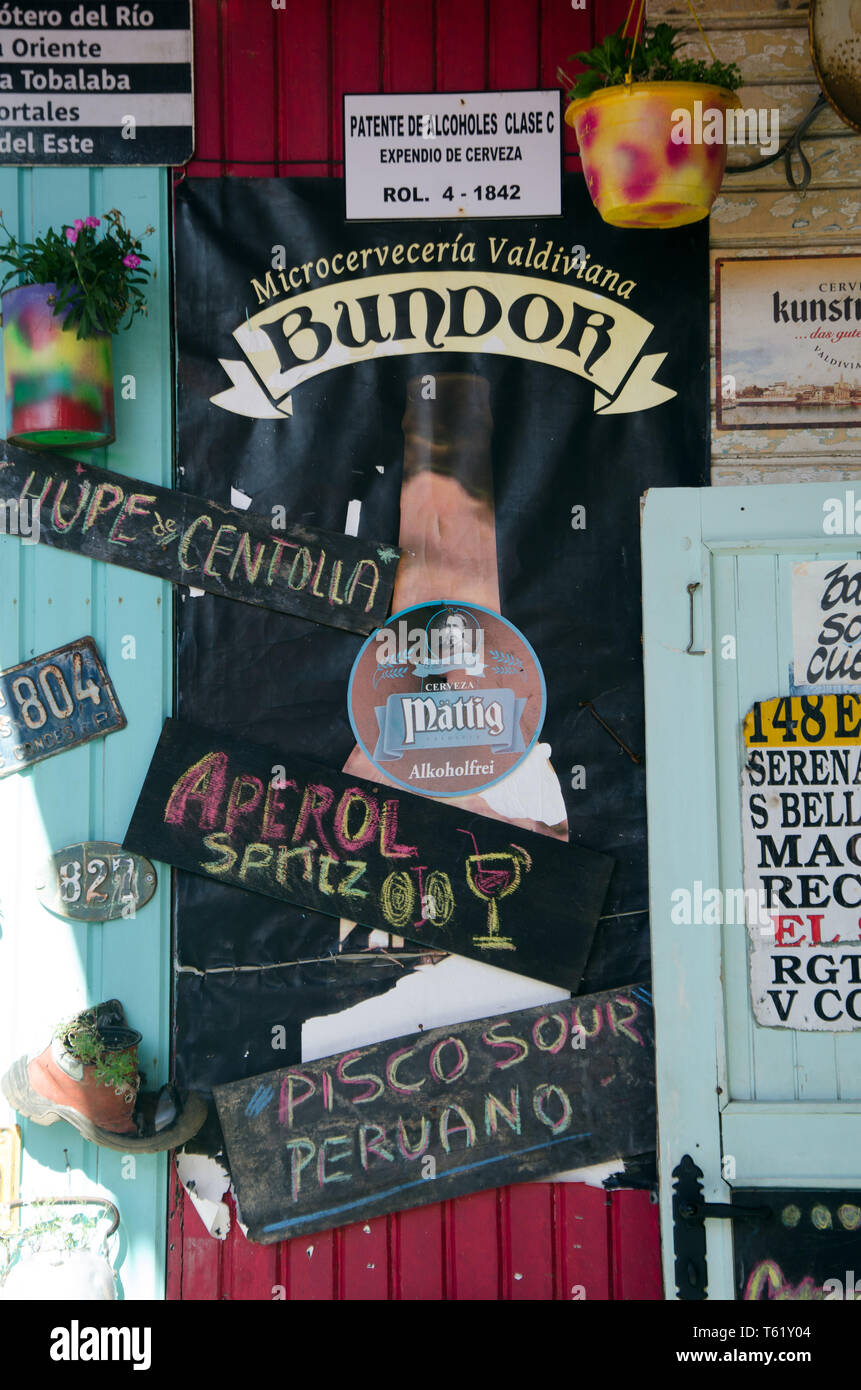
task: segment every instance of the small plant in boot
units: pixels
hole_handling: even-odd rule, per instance
[[[123,1152],[157,1152],[174,1148],[199,1131],[207,1115],[207,1102],[197,1093],[178,1093],[169,1086],[154,1094],[141,1093],[137,1053],[143,1035],[129,1026],[121,1003],[113,999],[87,1009],[56,1027],[51,1044],[36,1056],[19,1058],[2,1079],[2,1091],[17,1111],[35,1123],[48,1126],[62,1119],[75,1127],[88,1141]]]
[[[128,1028],[99,1022],[99,1007],[85,1011],[59,1026],[54,1036],[68,1052],[85,1066],[92,1066],[94,1081],[111,1089],[127,1103],[133,1105],[136,1099],[140,1079],[137,1067],[136,1049],[142,1035]]]

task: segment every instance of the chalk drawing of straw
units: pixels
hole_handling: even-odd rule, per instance
[[[523,871],[531,870],[532,862],[528,852],[512,843],[509,851],[479,852],[474,833],[459,828],[459,832],[471,838],[475,853],[468,856],[465,862],[467,884],[475,895],[488,904],[487,935],[474,937],[473,944],[485,950],[516,950],[513,939],[500,934],[498,901],[510,895],[519,887]]]

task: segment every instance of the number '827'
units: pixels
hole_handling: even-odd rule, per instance
[[[93,880],[86,888],[86,903],[107,903],[110,895],[97,891],[111,872],[114,877],[114,894],[123,899],[138,897],[137,868],[135,859],[131,856],[110,855],[110,871],[107,857],[86,859],[86,846],[82,846],[81,858],[65,860],[58,865],[58,877],[60,896],[64,903],[76,903],[81,897],[83,886],[82,875]]]

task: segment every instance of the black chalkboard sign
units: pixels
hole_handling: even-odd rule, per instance
[[[733,1222],[736,1285],[738,1298],[743,1301],[861,1301],[861,1192],[832,1189],[783,1189],[743,1188],[732,1190],[732,1206],[770,1208],[769,1217],[758,1216]]]
[[[608,856],[335,771],[278,749],[234,741],[223,735],[167,719],[124,841],[125,847],[212,879],[399,934],[424,945],[461,954],[574,989],[579,985],[614,863]]]
[[[252,1241],[268,1243],[516,1181],[534,1180],[568,1168],[636,1154],[655,1145],[655,1115],[652,1067],[653,1024],[648,992],[635,985],[559,1003],[419,1033],[214,1088],[240,1211]]]
[[[33,764],[95,738],[124,729],[127,722],[92,636],[83,638],[0,672],[0,778],[13,774]]]
[[[232,598],[354,632],[371,633],[388,613],[400,551],[394,546],[289,522],[277,507],[270,518],[234,509],[62,457],[17,448],[4,440],[0,446],[0,532],[35,534],[39,542]]]

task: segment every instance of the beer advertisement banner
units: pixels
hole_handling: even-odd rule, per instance
[[[849,255],[733,258],[716,261],[716,374],[721,388],[717,393],[717,425],[721,430],[832,427],[853,428],[861,424],[861,298],[858,293],[861,258]]]
[[[707,483],[708,353],[706,224],[651,237],[601,223],[579,175],[563,180],[563,214],[558,219],[346,224],[341,180],[186,179],[176,201],[179,377],[179,488],[228,507],[401,548],[389,623],[377,639],[190,589],[178,599],[177,717],[214,730],[471,812],[478,851],[482,816],[611,857],[614,865],[580,991],[599,991],[649,976],[638,504],[646,488]],[[530,980],[502,970],[494,932],[479,963],[417,945],[415,940],[178,871],[176,894],[178,1081],[204,1089],[368,1042],[366,1008],[378,1038],[539,1003]],[[328,579],[296,565],[291,582],[327,590]],[[437,909],[426,891],[414,908],[416,923]],[[453,1018],[431,1017],[422,1004],[432,996]],[[289,769],[280,769],[286,805],[291,794]]]

